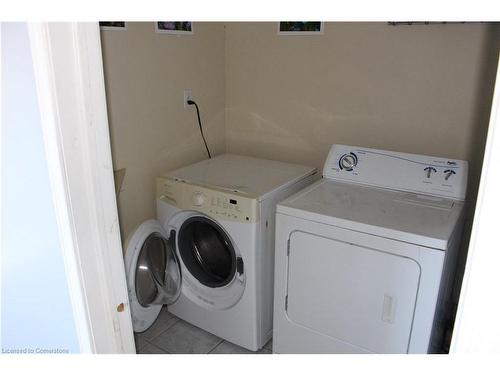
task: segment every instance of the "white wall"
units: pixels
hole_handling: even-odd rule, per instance
[[[2,103],[2,115],[1,144],[2,148],[1,243],[1,344],[3,352],[18,349],[45,350],[61,350],[73,353],[79,352],[79,347],[59,240],[45,153],[28,36],[27,25],[19,23],[1,23],[2,55]]]

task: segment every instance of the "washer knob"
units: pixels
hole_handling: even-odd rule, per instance
[[[343,169],[347,171],[352,171],[355,166],[356,166],[358,161],[357,156],[353,153],[348,153],[350,154],[345,154],[341,157],[339,162],[341,169]]]
[[[201,206],[204,204],[205,200],[203,193],[197,192],[193,194],[192,199],[192,204],[195,206]]]

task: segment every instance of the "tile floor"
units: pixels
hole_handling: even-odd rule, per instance
[[[272,354],[272,339],[262,349],[257,352],[253,352],[224,340],[192,325],[170,314],[164,306],[161,311],[159,317],[151,327],[143,333],[135,334],[136,349],[138,354],[245,354]]]

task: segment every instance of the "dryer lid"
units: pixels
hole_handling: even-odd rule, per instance
[[[313,221],[332,225],[373,235],[437,249],[446,250],[450,240],[456,228],[463,211],[463,202],[438,197],[378,188],[323,179],[281,202],[277,206],[277,212]]]
[[[153,323],[160,311],[162,305],[172,304],[179,298],[181,290],[181,269],[175,250],[175,230],[167,233],[157,220],[148,220],[140,225],[134,232],[126,244],[125,262],[126,268],[128,289],[134,328],[135,331],[142,331],[146,329]]]

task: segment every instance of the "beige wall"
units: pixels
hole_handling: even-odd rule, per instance
[[[492,26],[482,24],[460,24],[417,26],[391,26],[385,23],[326,23],[323,36],[278,36],[276,23],[227,23],[226,29],[226,130],[228,151],[238,153],[308,164],[321,168],[331,143],[339,143],[470,160],[474,185],[477,179],[487,124],[498,50],[498,32],[494,49]]]
[[[134,227],[146,219],[155,218],[155,177],[165,171],[206,158],[206,152],[200,136],[194,108],[184,109],[183,104],[183,89],[192,89],[194,99],[199,104],[206,137],[213,154],[225,152],[224,119],[225,98],[224,43],[224,26],[220,23],[195,23],[193,36],[176,36],[154,33],[154,22],[136,23],[130,22],[126,31],[102,31],[101,36],[114,169],[126,168],[126,173],[118,203],[121,229],[124,240]]]
[[[500,28],[498,24],[458,24],[415,26],[391,26],[386,23],[326,23],[323,36],[277,36],[277,23],[227,23],[226,28],[226,148],[230,152],[312,165],[321,169],[331,143],[339,143],[468,160],[470,166],[467,217],[459,264],[455,295],[459,293],[479,180],[500,44]]]
[[[129,23],[127,31],[102,31],[102,42],[114,165],[115,169],[126,168],[127,172],[119,200],[120,222],[124,237],[139,223],[154,216],[154,178],[162,172],[206,158],[193,109],[184,109],[182,105],[183,89],[190,88],[200,105],[208,143],[215,154],[226,151],[312,165],[321,168],[331,143],[340,143],[463,159],[470,161],[470,198],[475,199],[491,100],[500,34],[499,25],[467,24],[392,27],[384,23],[326,23],[324,36],[277,36],[277,23],[225,23],[202,23],[194,23],[195,35],[181,37],[155,34],[153,23]]]

